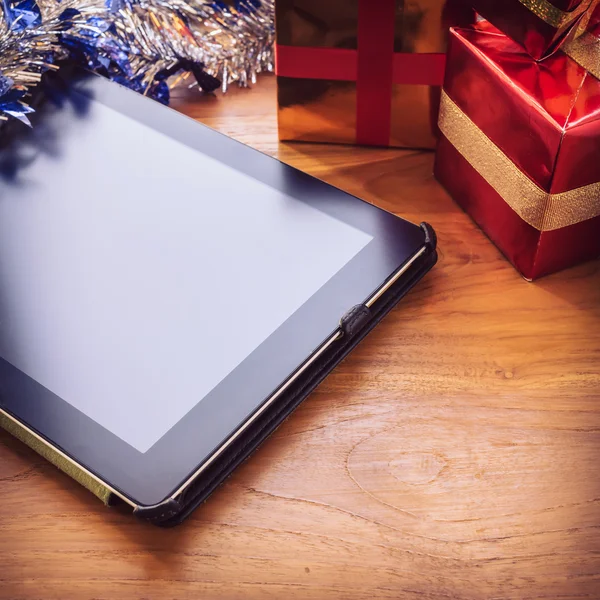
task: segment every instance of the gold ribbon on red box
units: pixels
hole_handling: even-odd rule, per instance
[[[442,92],[439,126],[444,135],[456,149],[520,217],[531,226],[540,231],[550,231],[573,225],[600,215],[600,182],[565,192],[552,194],[541,188],[517,167],[455,103],[446,93]]]

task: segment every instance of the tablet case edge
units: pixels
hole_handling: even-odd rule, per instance
[[[363,304],[352,307],[339,321],[344,334],[339,345],[310,368],[308,375],[297,381],[272,410],[250,428],[250,433],[228,454],[210,469],[208,477],[204,474],[191,483],[177,499],[170,498],[154,506],[137,506],[133,511],[136,516],[153,524],[163,527],[171,527],[180,523],[211,495],[213,491],[273,433],[326,377],[350,352],[391,310],[402,298],[437,262],[437,238],[434,230],[427,222],[420,225],[424,233],[424,244],[428,250],[422,262],[400,279],[370,308]],[[117,499],[112,491],[50,445],[44,442],[26,428],[0,411],[0,426],[96,496],[106,505],[112,505]]]

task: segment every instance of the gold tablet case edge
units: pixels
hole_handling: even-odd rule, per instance
[[[116,493],[97,478],[76,463],[37,434],[30,430],[0,408],[0,427],[29,447],[46,460],[52,464],[96,496],[106,505],[111,504],[111,499]]]

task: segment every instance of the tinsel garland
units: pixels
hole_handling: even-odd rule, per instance
[[[54,67],[54,59],[64,54],[59,44],[59,35],[72,25],[62,16],[70,12],[78,4],[78,14],[91,19],[100,11],[95,5],[82,5],[75,0],[66,0],[62,3],[56,3],[40,5],[30,1],[8,4],[8,0],[3,0],[2,9],[0,16],[0,119],[15,117],[28,124],[27,114],[33,111],[23,102],[29,90],[38,83],[43,72]]]
[[[209,92],[221,87],[224,92],[233,81],[245,86],[255,82],[257,73],[273,70],[274,12],[273,0],[232,0],[226,3],[202,0],[30,0],[14,1],[0,0],[0,119],[15,117],[28,124],[27,116],[32,110],[26,103],[29,92],[39,81],[44,71],[56,68],[59,61],[71,59],[116,81],[167,104],[171,89],[183,79]]]

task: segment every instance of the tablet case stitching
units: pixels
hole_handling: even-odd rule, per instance
[[[367,306],[361,304],[355,306],[347,312],[341,320],[340,325],[344,335],[352,336],[368,323],[371,318],[371,312]]]

